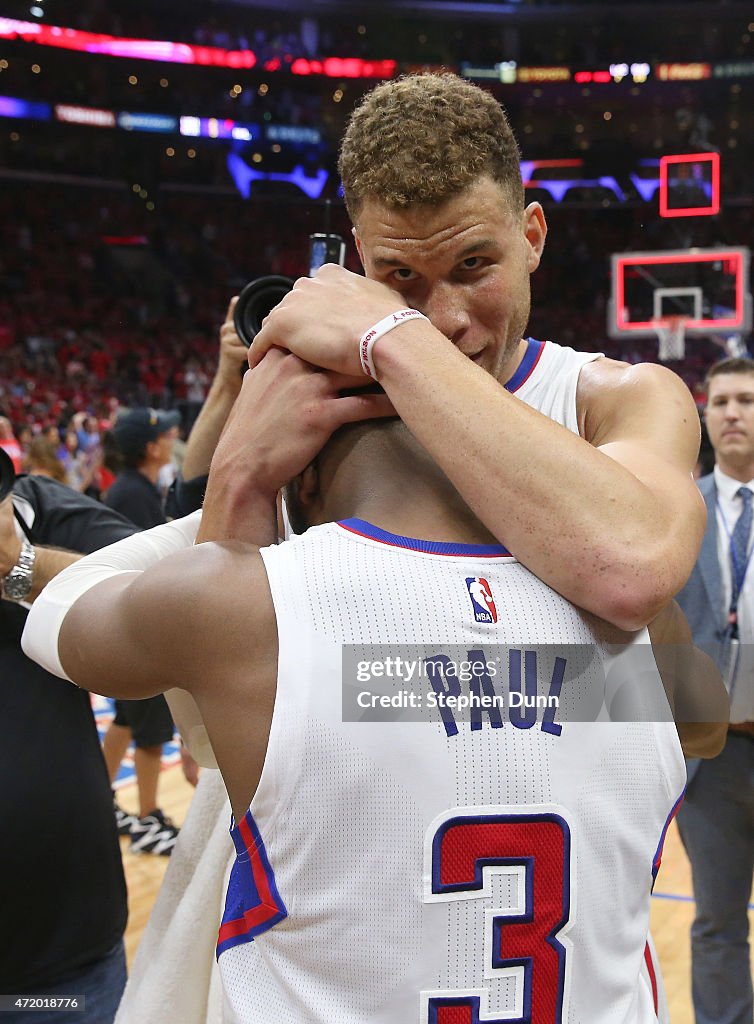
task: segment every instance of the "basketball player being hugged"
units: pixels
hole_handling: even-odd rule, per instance
[[[219,965],[234,1021],[252,1024],[407,1024],[479,1019],[643,1023],[657,1020],[662,991],[647,941],[650,893],[667,824],[683,792],[686,769],[670,714],[655,714],[652,721],[593,721],[620,666],[615,644],[641,659],[641,686],[629,664],[628,674],[652,706],[668,711],[645,631],[627,634],[576,609],[499,546],[400,420],[343,427],[286,493],[293,527],[305,534],[263,550],[244,542],[204,542],[165,557],[161,533],[178,527],[170,523],[85,559],[57,578],[31,608],[24,650],[56,673],[98,692],[133,700],[176,685],[189,690],[201,712],[233,806],[235,857],[218,944]],[[434,666],[414,693],[413,719],[363,712],[397,691],[380,689],[399,655],[408,658],[418,644]],[[479,694],[499,698],[462,720],[451,665],[460,649],[475,666]],[[509,695],[586,694],[590,715],[549,710],[538,718]],[[229,433],[240,432],[251,389],[246,383]],[[358,651],[369,650],[367,681]],[[482,668],[500,654],[499,670]]]

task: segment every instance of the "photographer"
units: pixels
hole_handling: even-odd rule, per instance
[[[201,507],[211,459],[230,412],[241,389],[242,371],[246,367],[247,350],[239,338],[234,322],[234,317],[238,296],[234,296],[230,301],[219,335],[219,357],[217,369],[207,397],[191,430],[181,471],[169,490],[166,505],[166,513],[171,518],[177,518],[188,514]]]

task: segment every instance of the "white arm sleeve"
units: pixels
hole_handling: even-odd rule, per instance
[[[64,618],[74,603],[85,593],[99,582],[124,573],[142,572],[168,555],[192,546],[199,528],[202,513],[198,511],[188,516],[131,536],[90,554],[69,566],[50,581],[34,602],[28,615],[21,642],[24,653],[54,675],[71,681],[63,669],[58,653],[58,640]]]
[[[31,607],[22,638],[22,648],[26,654],[56,676],[71,681],[63,669],[58,653],[58,640],[63,621],[69,609],[87,591],[101,581],[125,573],[142,572],[168,555],[193,546],[201,519],[201,511],[196,511],[188,516],[131,536],[84,557],[64,570],[47,585]],[[201,714],[192,696],[184,690],[174,688],[164,693],[174,720],[188,750],[201,767],[218,767]]]

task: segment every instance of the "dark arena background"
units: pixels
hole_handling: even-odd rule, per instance
[[[377,0],[354,3],[327,0],[217,3],[197,0],[8,0],[0,8],[0,441],[26,448],[41,433],[65,446],[66,433],[77,431],[93,451],[121,405],[180,410],[186,435],[207,393],[217,361],[217,335],[231,296],[260,275],[304,276],[310,269],[310,234],[334,231],[347,239],[345,265],[359,271],[336,171],[338,144],[347,116],[360,96],[378,81],[425,69],[455,71],[487,89],[506,107],[519,142],[527,200],[541,202],[550,227],[543,262],[533,277],[530,335],[632,362],[664,360],[685,382],[702,407],[704,373],[719,357],[752,352],[749,255],[754,229],[754,5],[736,2],[568,3],[550,0],[495,3],[484,0]],[[690,1024],[688,932],[692,914],[688,865],[673,831],[655,893],[653,924],[674,1023]],[[132,905],[128,952],[132,956],[166,864],[154,857],[127,869]],[[191,796],[180,780],[172,809],[179,819]],[[95,493],[108,482],[98,467],[88,482]],[[700,466],[710,468],[709,449],[703,445]]]

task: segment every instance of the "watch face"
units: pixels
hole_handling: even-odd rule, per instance
[[[28,542],[24,542],[18,563],[2,581],[2,593],[4,598],[14,601],[22,600],[28,595],[32,588],[33,572],[35,557],[35,550]]]
[[[31,589],[32,585],[32,574],[31,570],[20,570],[17,568],[3,580],[3,593],[6,598],[13,600],[20,600],[27,596]]]

